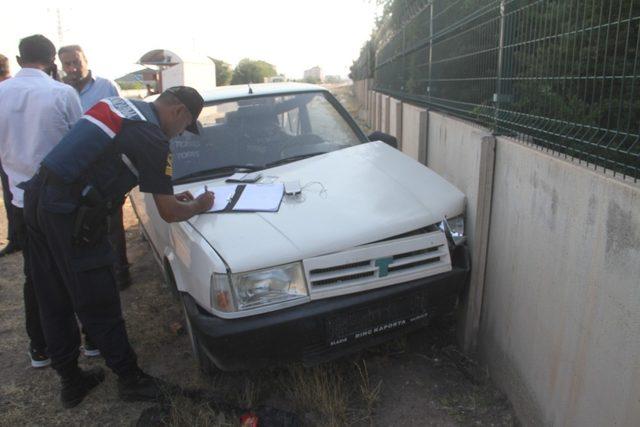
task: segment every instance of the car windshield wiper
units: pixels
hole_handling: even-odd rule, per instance
[[[198,171],[185,175],[179,177],[173,180],[173,184],[183,183],[199,178],[212,178],[225,176],[244,171],[256,171],[262,169],[262,166],[252,165],[229,165],[225,166]]]
[[[320,152],[316,152],[298,155],[289,157],[272,162],[265,165],[264,168],[267,168],[287,163],[319,155],[324,154],[325,154],[329,151],[322,151]]]

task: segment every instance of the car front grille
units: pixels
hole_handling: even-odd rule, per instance
[[[362,291],[395,284],[430,276],[451,270],[451,261],[445,235],[440,230],[432,231],[425,230],[420,234],[412,234],[392,240],[386,240],[354,248],[349,250],[308,259],[303,261],[304,268],[312,299],[322,298]]]

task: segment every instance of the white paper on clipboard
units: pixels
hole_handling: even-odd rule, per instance
[[[272,184],[232,184],[213,187],[209,187],[208,190],[214,193],[214,205],[210,208],[208,212],[220,212],[225,210],[231,201],[239,185],[245,186],[239,198],[231,210],[226,212],[277,212],[279,208],[284,192],[284,186],[281,182]],[[195,199],[200,195],[204,193],[204,187],[201,187],[191,192]]]
[[[282,183],[275,183],[273,184],[247,184],[240,198],[233,208],[232,211],[251,211],[274,212],[278,211],[284,192],[284,187]]]

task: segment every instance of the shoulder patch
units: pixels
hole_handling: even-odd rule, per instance
[[[172,155],[170,152],[167,156],[167,161],[165,169],[165,175],[169,176],[171,177],[173,173],[172,162]]]

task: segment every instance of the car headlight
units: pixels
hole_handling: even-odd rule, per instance
[[[211,302],[213,307],[222,311],[238,311],[251,309],[272,304],[285,302],[308,297],[308,292],[301,263],[297,262],[290,264],[256,271],[226,275],[216,274],[212,275],[211,294]]]
[[[453,244],[456,246],[463,244],[466,240],[464,219],[464,215],[460,215],[453,218],[448,219],[444,218],[442,222],[439,224],[439,228],[447,234],[447,238],[452,240]]]

